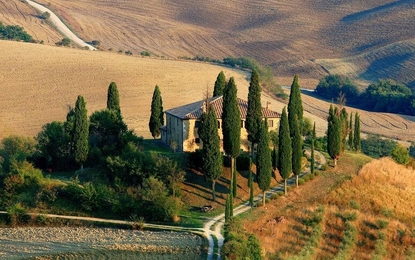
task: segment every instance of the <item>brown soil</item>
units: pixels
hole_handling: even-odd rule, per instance
[[[304,78],[316,80],[328,72],[346,74],[352,77],[359,77],[360,83],[366,84],[367,80],[389,77],[411,84],[415,80],[413,51],[415,50],[413,25],[415,20],[412,11],[414,7],[413,1],[406,0],[391,2],[386,0],[352,1],[320,1],[311,0],[303,1],[273,0],[240,2],[235,0],[223,1],[215,0],[204,3],[197,1],[168,1],[152,0],[144,2],[127,0],[106,1],[82,0],[67,1],[51,0],[38,0],[52,9],[86,41],[99,40],[102,44],[101,49],[129,50],[136,54],[144,50],[148,50],[155,55],[176,58],[180,56],[193,57],[197,55],[221,59],[227,56],[243,56],[255,58],[263,64],[272,66],[277,77],[290,77],[294,74],[300,74]],[[18,24],[23,26],[38,39],[53,45],[60,36],[49,28],[44,28],[36,14],[20,0],[0,0],[0,19],[8,24]]]

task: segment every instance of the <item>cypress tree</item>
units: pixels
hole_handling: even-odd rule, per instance
[[[225,223],[229,223],[230,211],[229,195],[226,196],[225,209]]]
[[[311,146],[311,161],[310,170],[312,174],[314,174],[315,168],[315,154],[314,154],[316,134],[315,125],[315,121],[314,123],[312,135]]]
[[[340,114],[340,118],[341,136],[341,141],[340,152],[344,152],[346,145],[347,141],[348,125],[349,125],[348,120],[348,114],[345,108],[343,107]]]
[[[253,159],[249,158],[249,168],[248,183],[250,195],[249,200],[249,205],[252,207],[254,203],[254,195],[253,184],[253,180],[252,167],[252,160]]]
[[[327,149],[329,156],[333,159],[334,163],[334,166],[336,166],[338,157],[339,157],[341,144],[341,129],[337,106],[334,109],[332,105],[330,105],[328,121],[327,138]]]
[[[285,196],[287,193],[287,180],[291,174],[292,168],[292,148],[291,144],[290,131],[287,114],[286,107],[284,107],[282,113],[280,121],[279,132],[278,155],[278,161],[277,165],[279,172],[281,176],[284,181],[284,188]]]
[[[258,142],[259,138],[259,134],[261,131],[262,124],[261,95],[261,88],[259,84],[259,76],[257,70],[252,70],[251,78],[248,95],[248,105],[245,125],[248,133],[248,140],[251,142],[252,146],[251,150],[253,155],[254,145]]]
[[[74,147],[74,151],[75,161],[81,165],[81,171],[83,171],[83,164],[86,160],[88,155],[89,147],[88,139],[89,135],[89,126],[87,114],[86,103],[83,97],[79,95],[76,102],[75,106],[74,125],[73,137]]]
[[[107,109],[114,110],[118,112],[119,113],[121,113],[120,107],[120,103],[119,94],[116,83],[115,82],[111,82],[108,88],[107,97]]]
[[[160,127],[164,125],[164,120],[163,109],[161,93],[159,87],[156,85],[153,93],[151,107],[151,113],[149,123],[149,128],[153,138],[158,138],[160,135]]]
[[[360,127],[360,117],[356,111],[355,115],[355,119],[354,136],[354,150],[358,152],[360,152],[361,146]]]
[[[291,133],[291,137],[293,136],[294,132],[292,131],[294,122],[294,118],[297,117],[298,123],[300,125],[300,129],[302,129],[303,112],[303,108],[302,104],[301,97],[300,87],[298,83],[298,76],[297,73],[294,77],[293,82],[291,86],[289,99],[288,108],[288,117],[289,125]]]
[[[299,126],[299,123],[296,116],[295,115],[294,120],[292,127],[294,128],[290,128],[291,133],[292,137],[292,168],[293,172],[296,177],[296,185],[298,188],[298,180],[300,173],[301,175],[302,161],[302,137]]]
[[[220,150],[220,140],[217,129],[218,129],[218,125],[216,115],[213,108],[210,106],[208,106],[207,112],[202,115],[201,125],[199,128],[198,133],[203,143],[202,149],[203,159],[203,170],[205,177],[208,182],[212,183],[212,191],[213,201],[217,200],[216,199],[215,190],[215,186],[216,182],[222,173],[222,156]]]
[[[263,206],[265,206],[265,200],[266,190],[268,190],[270,186],[271,180],[272,164],[271,153],[269,145],[270,141],[269,138],[267,121],[266,119],[262,125],[259,139],[257,155],[257,169],[258,187],[262,190],[263,194]]]
[[[226,79],[224,74],[222,70],[218,75],[216,80],[215,82],[213,95],[214,97],[223,95],[223,92],[226,85]]]
[[[240,151],[241,118],[237,99],[237,90],[234,79],[232,76],[225,88],[223,95],[222,127],[223,137],[223,147],[225,152],[231,159],[231,182],[233,183],[235,171],[235,158],[239,155]],[[236,183],[232,185],[236,186]],[[232,187],[229,188],[232,190]]]
[[[349,133],[349,137],[348,142],[349,150],[354,150],[354,138],[353,131],[354,133],[353,124],[353,116],[352,118],[353,113],[350,114],[349,127],[348,129]]]

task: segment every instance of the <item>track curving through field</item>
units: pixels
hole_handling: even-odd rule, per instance
[[[85,48],[86,46],[90,50],[97,50],[96,48],[89,44],[84,41],[74,34],[59,18],[56,14],[55,14],[49,9],[35,2],[30,0],[26,0],[27,3],[31,6],[37,10],[42,13],[47,12],[51,15],[48,19],[57,29],[60,32],[66,37],[68,38],[74,43],[79,46]]]

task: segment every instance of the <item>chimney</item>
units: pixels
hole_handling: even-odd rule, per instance
[[[266,105],[266,109],[269,109],[269,104],[270,106],[271,102],[267,101]]]

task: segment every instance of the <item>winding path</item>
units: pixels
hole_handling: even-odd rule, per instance
[[[60,20],[56,14],[55,14],[49,9],[35,2],[30,0],[26,0],[27,4],[28,4],[37,10],[41,13],[47,12],[51,15],[48,19],[57,29],[60,32],[66,37],[68,38],[74,43],[79,46],[83,48],[87,47],[91,50],[97,50],[96,48],[89,44],[84,41],[77,36]]]

